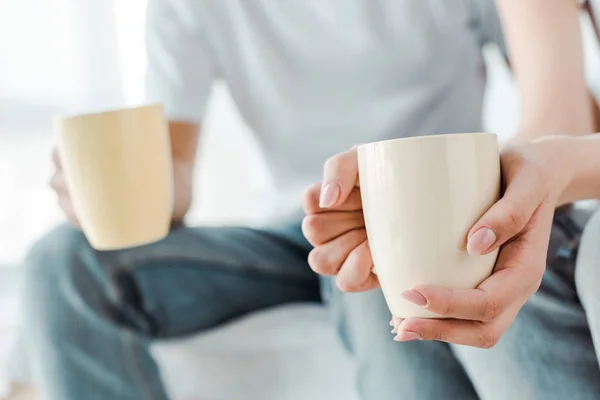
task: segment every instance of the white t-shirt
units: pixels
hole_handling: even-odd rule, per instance
[[[274,186],[272,196],[264,201],[269,222],[299,221],[301,215],[301,196],[305,187],[321,178],[323,163],[330,156],[360,143],[407,136],[480,131],[485,78],[481,46],[489,41],[502,42],[501,30],[492,0],[149,0],[147,45],[149,62],[147,81],[147,98],[164,102],[167,117],[173,120],[200,122],[213,82],[218,79],[225,81],[242,116],[254,134],[271,173]]]

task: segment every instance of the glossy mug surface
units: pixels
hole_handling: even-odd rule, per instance
[[[161,105],[149,105],[98,113],[56,118],[54,122],[55,131],[58,137],[58,146],[67,185],[77,217],[91,245],[98,250],[110,250],[132,247],[153,242],[165,237],[169,231],[172,212],[172,162],[168,129]]]
[[[460,289],[475,288],[491,274],[497,257],[497,251],[484,256],[470,257],[466,250],[467,235],[473,224],[499,199],[501,179],[498,142],[495,134],[475,133],[428,136],[398,139],[361,145],[358,150],[360,186],[367,233],[375,269],[391,313],[399,318],[416,317],[434,318],[439,316],[404,299],[400,293],[422,283]]]

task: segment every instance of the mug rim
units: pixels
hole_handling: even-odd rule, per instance
[[[357,151],[362,148],[371,147],[381,145],[387,145],[394,144],[402,142],[422,141],[433,140],[445,140],[451,138],[479,137],[493,137],[497,140],[498,136],[496,133],[480,132],[472,132],[468,133],[457,133],[435,134],[389,139],[373,142],[362,144],[357,147]]]
[[[119,112],[123,112],[157,107],[163,108],[163,103],[159,102],[149,102],[147,103],[141,103],[136,105],[132,105],[120,107],[115,107],[107,108],[102,110],[79,113],[68,113],[56,115],[54,118],[55,121],[64,121],[76,119],[100,116],[121,113]]]

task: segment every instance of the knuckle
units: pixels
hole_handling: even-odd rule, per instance
[[[495,336],[485,337],[482,347],[484,349],[490,349],[494,347],[498,342],[499,339]]]
[[[318,205],[319,203],[319,199],[321,188],[321,183],[314,183],[305,189],[303,196],[303,206],[305,213],[309,214],[319,209]]]
[[[456,301],[450,289],[444,288],[439,288],[436,290],[429,290],[426,288],[418,287],[417,290],[426,298],[428,303],[427,308],[438,315],[445,316],[453,316],[457,310]]]
[[[529,273],[533,276],[524,276],[523,280],[529,283],[524,284],[521,291],[528,297],[532,296],[538,291],[542,284],[543,280],[544,270],[542,269],[538,272],[533,270]]]
[[[483,331],[481,335],[478,338],[478,342],[476,346],[477,347],[484,349],[488,349],[492,348],[498,343],[499,339],[499,335],[496,334],[491,332]]]
[[[356,276],[364,277],[367,278],[370,272],[372,263],[366,262],[364,258],[358,255],[356,251],[352,251],[348,256],[344,263],[343,268],[351,272]],[[357,288],[362,286],[362,284],[357,284],[356,286]]]
[[[523,228],[526,225],[527,221],[524,215],[520,213],[517,211],[511,211],[508,213],[508,217],[511,225],[515,230],[519,230]]]
[[[520,231],[527,223],[527,218],[524,214],[518,211],[523,207],[511,202],[504,212],[503,219],[506,223],[509,229],[514,232]]]
[[[330,173],[337,173],[343,167],[344,163],[345,153],[341,153],[333,156],[327,159],[324,165],[324,170],[329,172]]]
[[[309,265],[313,271],[319,274],[324,275],[335,275],[337,271],[333,265],[326,252],[321,249],[322,248],[317,247],[310,252],[308,257],[308,261]]]
[[[442,302],[436,310],[435,312],[440,315],[443,316],[447,316],[451,314],[453,310],[453,308],[450,303],[444,302]],[[430,302],[433,302],[433,299],[429,299]]]
[[[542,283],[543,277],[543,276],[541,277],[536,279],[532,285],[531,286],[528,294],[532,295],[536,293],[540,288]]]
[[[318,215],[309,215],[303,218],[301,229],[304,235],[309,242],[313,245],[317,245],[322,244],[320,239],[321,219]]]
[[[340,276],[339,275],[336,279],[336,285],[340,291],[348,293],[351,292],[355,292],[359,290],[359,285],[357,285],[353,282],[348,281],[350,280],[344,278]]]
[[[345,263],[349,268],[353,269],[357,269],[362,267],[361,265],[361,261],[363,261],[363,251],[360,247],[360,244],[359,247],[357,247],[351,251],[350,252],[347,257]]]
[[[488,299],[490,300],[486,301],[485,305],[482,311],[481,320],[484,321],[491,321],[495,319],[499,315],[500,311],[500,305],[497,300],[493,299]]]
[[[340,279],[340,277],[337,277],[336,280],[336,285],[340,291],[345,292],[349,292],[350,286],[344,279]]]
[[[355,243],[360,243],[365,240],[366,240],[366,230],[364,229],[355,229],[347,233],[349,236],[349,240]]]
[[[538,290],[542,284],[545,270],[545,265],[542,264],[541,266],[536,266],[528,270],[523,274],[521,279],[523,283],[521,287],[520,292],[524,294],[529,297],[535,294]]]
[[[434,340],[445,342],[449,342],[450,340],[450,338],[448,332],[444,330],[439,330],[435,332],[432,334]]]

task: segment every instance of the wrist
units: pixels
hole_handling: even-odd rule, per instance
[[[526,107],[522,108],[522,116],[518,132],[515,136],[516,141],[525,141],[534,140],[548,136],[582,136],[594,133],[594,113],[597,109],[595,101],[592,105],[590,96],[583,98],[578,97],[580,102],[572,101],[571,103],[562,101],[560,104],[553,104],[553,107],[548,106],[544,108]]]
[[[600,199],[600,134],[595,134],[571,139],[571,144],[567,149],[570,153],[575,165],[575,169],[571,179],[564,193],[564,198],[571,202],[579,200]]]
[[[577,136],[588,135],[594,132],[594,117],[597,110],[596,102],[593,96],[587,92],[583,93],[571,82],[568,89],[553,93],[547,93],[547,99],[537,97],[528,102],[530,104],[523,104],[521,110],[521,121],[519,125],[519,133],[526,139],[536,139],[544,136],[555,135]],[[585,81],[580,83],[585,86]]]
[[[549,177],[552,179],[558,206],[581,200],[594,199],[600,198],[600,141],[600,134],[579,137],[565,136],[554,136],[531,141],[540,147],[546,156],[546,162],[550,170]]]
[[[577,153],[574,148],[574,142],[572,137],[555,135],[543,137],[529,141],[530,143],[538,147],[543,155],[543,162],[546,166],[546,178],[550,185],[550,195],[556,206],[558,206],[571,202],[566,199],[569,197],[566,192],[576,176],[578,172]]]

